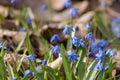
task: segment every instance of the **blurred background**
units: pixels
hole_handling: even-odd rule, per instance
[[[11,0],[0,0],[0,41],[2,41],[6,40],[7,44],[10,48],[11,52],[14,52],[15,49],[22,39],[24,38],[26,29],[27,30],[31,30],[33,32],[28,36],[30,36],[31,42],[36,54],[37,54],[37,57],[43,58],[43,52],[45,48],[45,44],[41,41],[40,43],[37,38],[38,36],[40,37],[42,36],[45,40],[49,42],[52,35],[55,34],[59,34],[62,38],[61,43],[62,41],[65,45],[67,40],[69,36],[64,36],[66,35],[61,34],[63,29],[69,24],[72,17],[69,14],[70,9],[63,6],[63,4],[65,0],[18,0],[18,2],[12,3],[11,4]],[[115,70],[114,75],[120,73],[120,31],[120,25],[116,28],[114,27],[115,19],[119,17],[118,22],[119,25],[120,23],[120,0],[71,0],[73,4],[72,4],[74,8],[78,8],[80,11],[80,12],[79,16],[75,17],[73,23],[74,23],[74,27],[78,26],[80,30],[79,29],[78,34],[75,35],[79,37],[83,37],[90,31],[92,31],[97,39],[98,40],[103,39],[111,41],[110,47],[114,48],[116,49],[118,54],[112,59],[115,61],[117,61],[116,69]],[[92,24],[92,29],[90,30],[87,28],[86,27],[87,22]],[[43,10],[43,5],[46,6],[47,10]],[[22,51],[22,50],[18,52],[21,54],[24,52]],[[26,45],[24,44],[23,50],[25,50],[24,49]],[[119,35],[115,35],[117,34],[118,31]],[[27,25],[26,23],[27,20]]]

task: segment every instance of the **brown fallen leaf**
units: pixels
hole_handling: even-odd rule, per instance
[[[7,62],[13,67],[16,65],[17,66],[23,56],[24,55],[21,55],[17,53],[9,53],[11,54],[6,54],[5,59],[6,63]],[[29,68],[29,62],[27,57],[26,59],[26,55],[23,59],[22,64],[23,65],[25,69]]]
[[[113,78],[116,74],[116,69],[113,69],[112,72],[112,76]]]
[[[109,15],[113,17],[119,17],[120,15],[120,13],[118,12],[117,12],[111,8],[109,7],[107,7],[106,10]]]
[[[67,20],[68,20],[72,17],[69,15],[69,9],[68,9],[64,11],[59,13],[54,14],[53,18],[52,19],[53,22],[61,22]],[[73,4],[73,7],[78,8],[80,10],[80,14],[84,13],[87,9],[89,5],[88,1],[82,1],[84,2],[80,2]]]
[[[94,11],[90,11],[86,13],[81,16],[80,18],[76,19],[76,21],[74,22],[78,23],[82,23],[86,24],[92,20],[95,16],[95,12]]]
[[[57,11],[59,11],[63,9],[65,7],[63,6],[64,0],[51,0],[52,6],[53,9]]]
[[[54,69],[57,69],[58,68],[61,63],[62,65],[63,60],[62,62],[62,57],[58,57],[57,59],[47,65]]]
[[[0,5],[0,15],[4,15],[2,16],[7,17],[8,15],[8,9],[5,7]]]

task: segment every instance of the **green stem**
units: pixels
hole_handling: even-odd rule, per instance
[[[47,0],[49,1],[49,9],[48,7],[50,14],[50,18],[52,21],[53,17],[53,12],[52,5],[52,1],[51,0]]]
[[[74,18],[72,16],[70,25],[73,27],[74,25]]]
[[[86,80],[86,75],[89,62],[89,57],[86,57],[86,61],[85,70],[85,74],[83,80]]]

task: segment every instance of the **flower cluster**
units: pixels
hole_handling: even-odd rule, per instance
[[[69,53],[68,54],[68,58],[70,62],[74,61],[77,62],[79,57],[79,56],[80,55],[76,54],[76,50],[74,50]]]
[[[95,60],[99,62],[95,67],[95,70],[100,71],[105,71],[105,67],[104,66],[106,65],[103,65],[105,61],[107,56],[110,56],[111,57],[116,55],[116,51],[113,49],[109,49],[108,46],[110,42],[107,40],[102,40],[96,41],[94,35],[92,33],[88,33],[85,37],[86,38],[88,42],[91,40],[91,43],[89,43],[89,47],[90,45],[89,53],[89,57],[95,58]]]
[[[86,44],[84,40],[77,37],[73,37],[72,40],[73,47],[74,45],[76,48],[83,47],[85,48],[86,46]]]
[[[65,29],[63,31],[64,36],[66,34],[70,35],[73,30],[74,29],[70,26],[69,26],[65,27]]]
[[[60,52],[60,45],[59,47],[58,43],[61,39],[59,35],[58,34],[54,34],[56,35],[53,35],[50,41],[52,43],[56,43],[58,45],[53,46],[52,50],[53,54],[61,53]]]

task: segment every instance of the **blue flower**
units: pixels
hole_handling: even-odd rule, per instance
[[[35,58],[36,55],[35,54],[31,54],[30,56],[29,54],[29,58],[31,62],[36,62],[36,56]]]
[[[36,70],[39,74],[41,71],[40,67],[38,66],[37,65]]]
[[[77,25],[75,28],[75,31],[79,31],[79,27]]]
[[[99,53],[99,48],[97,44],[97,42],[92,42],[90,46],[90,52],[93,54],[97,53],[98,51]]]
[[[52,53],[55,54],[60,53],[60,46],[58,45],[57,45],[52,48]]]
[[[85,48],[86,46],[86,44],[84,40],[80,39],[80,43],[81,47]]]
[[[32,19],[31,18],[27,18],[27,24],[31,24],[32,23]]]
[[[65,0],[63,5],[67,8],[71,8],[72,7],[72,3],[71,0]]]
[[[48,6],[44,4],[44,5],[41,6],[41,9],[44,11],[48,9]]]
[[[69,27],[65,27],[63,31],[64,36],[66,34],[70,35],[73,30],[71,26],[67,26]]]
[[[80,55],[76,54],[76,50],[71,51],[73,52],[68,53],[68,58],[70,62],[74,61],[77,62],[79,57],[79,56]]]
[[[50,41],[51,43],[54,42],[59,42],[60,40],[60,36],[58,34],[54,34],[56,35],[53,35]]]
[[[15,77],[13,78],[11,79],[13,80],[17,80],[17,78]]]
[[[117,55],[117,54],[116,50],[111,50],[110,53],[110,57]]]
[[[89,40],[95,41],[95,37],[92,33],[91,31],[90,33],[88,33],[85,37],[88,41],[89,42],[91,41]]]
[[[26,28],[25,28],[21,26],[19,27],[19,31],[26,32]]]
[[[41,71],[40,67],[38,65],[36,68],[37,73],[40,73]],[[33,72],[32,71],[32,76],[36,76],[37,75]]]
[[[92,27],[93,26],[89,23],[87,23],[86,26],[87,29],[91,29]]]
[[[45,60],[42,60],[42,65],[46,66],[45,65],[47,64],[47,60],[43,59]]]
[[[0,42],[0,49],[2,49],[2,46],[5,50],[10,51],[10,47],[9,49],[8,46],[4,45],[4,48],[3,46],[3,42]]]
[[[71,8],[70,10],[70,14],[69,12],[70,16],[75,17],[79,16],[80,13],[78,8]]]
[[[81,44],[80,43],[80,39],[77,37],[73,37],[72,39],[72,43],[74,46],[78,48],[78,46],[79,48]]]
[[[72,39],[72,43],[75,47],[79,48],[77,47],[81,47],[80,46],[85,48],[86,46],[85,40],[84,42],[82,39],[81,39],[77,37],[73,37]]]
[[[104,50],[108,47],[109,43],[109,41],[105,40],[100,40],[98,43],[98,47],[103,50]]]
[[[95,67],[95,70],[100,71],[104,71],[104,68],[102,63],[99,64],[98,63]]]
[[[111,27],[112,32],[116,35],[116,37],[120,38],[120,17],[119,17],[115,19],[114,19],[112,23],[112,29]]]
[[[18,0],[11,0],[11,3],[18,3],[20,1]]]
[[[107,5],[108,4],[104,1],[102,1],[101,4],[102,7],[106,7]]]
[[[109,52],[110,57],[117,55],[117,54],[116,50],[112,49],[108,49],[106,53],[107,55]]]
[[[24,76],[24,77],[28,77],[32,75],[32,73],[29,69],[25,71]]]
[[[96,60],[99,61],[104,62],[105,56],[106,58],[106,53],[101,50],[100,49],[98,53],[96,53]]]

